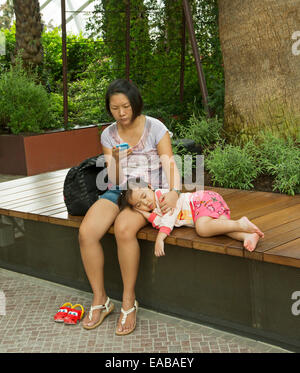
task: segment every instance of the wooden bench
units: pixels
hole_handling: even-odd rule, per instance
[[[176,228],[166,240],[166,243],[200,250],[241,257],[296,267],[300,268],[300,195],[294,196],[289,196],[276,193],[271,193],[219,188],[205,187],[221,194],[230,206],[232,219],[237,219],[245,215],[261,228],[265,234],[265,238],[259,242],[255,252],[249,252],[243,249],[242,243],[224,236],[209,238],[200,238],[193,229],[185,227]],[[68,170],[61,170],[5,182],[0,184],[0,214],[59,225],[79,228],[82,217],[68,215],[62,194],[64,178]],[[154,241],[157,233],[150,225],[140,230],[137,237],[144,240]],[[108,232],[113,234],[113,226]]]
[[[251,335],[259,336],[280,344],[300,348],[300,317],[291,313],[292,293],[300,290],[300,196],[290,196],[273,193],[204,187],[218,192],[223,196],[231,209],[232,218],[237,219],[245,215],[261,228],[266,237],[259,242],[254,253],[244,250],[241,242],[222,236],[202,238],[197,235],[194,229],[185,227],[175,228],[166,241],[166,256],[158,259],[152,254],[157,231],[149,225],[138,231],[138,237],[142,251],[140,270],[137,285],[137,295],[141,304],[149,308],[197,321],[204,322]],[[63,199],[63,184],[67,170],[61,170],[0,183],[0,217],[6,226],[6,219],[21,220],[25,226],[22,239],[16,239],[14,245],[0,248],[0,267],[15,270],[90,291],[89,285],[82,266],[77,237],[82,217],[68,215]],[[121,300],[122,286],[116,252],[116,245],[112,226],[104,239],[106,282],[111,296]]]

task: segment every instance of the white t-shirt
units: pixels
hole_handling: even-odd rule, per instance
[[[146,120],[143,133],[139,141],[132,149],[132,154],[127,158],[121,159],[121,165],[125,178],[124,183],[129,178],[140,177],[154,188],[169,188],[167,179],[162,167],[157,150],[157,146],[159,142],[165,134],[167,130],[172,138],[172,134],[162,122],[154,118],[145,115]],[[126,142],[119,136],[116,122],[114,122],[101,133],[101,143],[104,147],[111,148],[117,145]]]

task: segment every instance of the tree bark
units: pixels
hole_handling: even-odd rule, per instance
[[[42,27],[39,2],[38,0],[13,0],[15,14],[16,16],[16,47],[15,54],[20,53],[25,67],[34,67],[42,63],[43,57],[43,50],[41,42]]]
[[[256,134],[267,129],[280,135],[293,136],[299,131],[300,115],[300,55],[295,54],[296,40],[291,39],[300,28],[300,0],[218,0],[219,10],[219,28],[225,75],[225,92],[224,125],[230,139],[246,140]]]

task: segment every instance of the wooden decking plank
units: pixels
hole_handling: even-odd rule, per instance
[[[255,193],[253,193],[249,195],[246,195],[240,198],[238,198],[232,201],[231,202],[229,206],[232,211],[239,210],[251,211],[253,209],[262,208],[260,207],[271,205],[275,202],[279,201],[281,202],[290,200],[289,196],[264,195],[259,192]]]
[[[296,202],[292,199],[288,198],[290,199],[284,200],[280,199],[269,204],[263,204],[263,203],[259,206],[253,204],[253,208],[249,207],[248,208],[241,206],[241,208],[232,211],[231,216],[232,219],[237,219],[244,215],[246,215],[250,220],[258,218],[267,215],[271,213],[291,207],[296,205]]]
[[[26,204],[22,205],[13,209],[14,211],[25,212],[23,213],[31,212],[39,208],[41,208],[54,205],[62,202],[62,200],[61,195],[55,195],[57,194],[42,198],[26,202]]]
[[[34,197],[38,197],[49,192],[57,190],[63,190],[63,186],[61,182],[59,182],[41,187],[37,190],[32,189],[8,195],[3,196],[1,193],[0,198],[0,204],[1,206],[5,206],[17,200],[22,200],[29,199],[34,196]]]
[[[61,202],[50,206],[42,207],[44,208],[39,208],[35,210],[31,211],[31,213],[34,213],[39,215],[43,215],[48,214],[50,217],[51,215],[51,213],[50,212],[54,210],[59,208],[60,210],[65,211],[66,211],[66,208],[64,203]]]
[[[64,180],[64,176],[60,176],[58,177],[57,177],[45,180],[42,180],[36,183],[31,184],[27,184],[10,188],[4,191],[1,191],[1,195],[15,195],[13,194],[27,190],[39,191],[37,190],[42,186],[51,185],[58,182],[62,182],[62,184]],[[0,186],[2,184],[1,182]]]
[[[58,193],[54,193],[46,194],[46,195],[36,198],[32,197],[32,198],[33,199],[22,202],[18,202],[14,205],[10,206],[10,208],[4,207],[7,209],[18,211],[21,211],[28,212],[31,207],[37,208],[36,207],[37,205],[39,209],[40,208],[39,206],[43,207],[46,202],[46,206],[51,205],[53,201],[56,203],[61,202],[59,203],[63,202],[62,192]]]
[[[13,201],[12,201],[5,203],[1,203],[1,208],[12,209],[14,209],[22,206],[37,200],[48,196],[60,194],[62,197],[62,201],[63,199],[62,193],[63,191],[62,187],[57,189],[51,190],[47,192],[44,192],[40,194],[36,195],[31,195],[24,198],[17,198]]]
[[[45,173],[31,176],[28,176],[0,183],[0,193],[5,190],[21,186],[24,186],[28,184],[34,184],[41,181],[47,180],[58,177],[64,177],[67,173],[69,169],[64,169],[62,170],[61,170],[50,172]]]
[[[251,221],[255,224],[264,232],[268,230],[283,224],[285,224],[298,219],[300,218],[300,204],[296,204],[291,206],[287,208],[282,209],[278,211],[275,211],[259,217],[255,218]]]
[[[285,265],[290,265],[295,267],[300,268],[300,238],[299,238],[272,249],[264,253],[264,261],[266,262],[270,262]]]
[[[283,225],[278,226],[273,229],[264,232],[265,236],[262,240],[259,241],[260,245],[256,249],[257,252],[265,252],[275,247],[283,244],[300,237],[300,219],[289,222]]]

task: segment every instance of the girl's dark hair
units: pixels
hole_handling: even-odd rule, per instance
[[[106,104],[106,109],[108,113],[112,116],[110,108],[110,99],[112,95],[120,93],[124,94],[130,102],[133,113],[133,117],[132,120],[136,119],[142,113],[143,105],[143,101],[140,93],[137,87],[131,82],[125,79],[117,79],[111,83],[107,89],[105,100]]]
[[[131,178],[127,180],[126,185],[126,189],[123,190],[120,195],[118,199],[118,205],[121,212],[126,206],[132,207],[129,203],[129,199],[131,198],[132,192],[134,189],[139,188],[143,188],[148,187],[148,185],[144,180],[139,177],[135,178]]]

